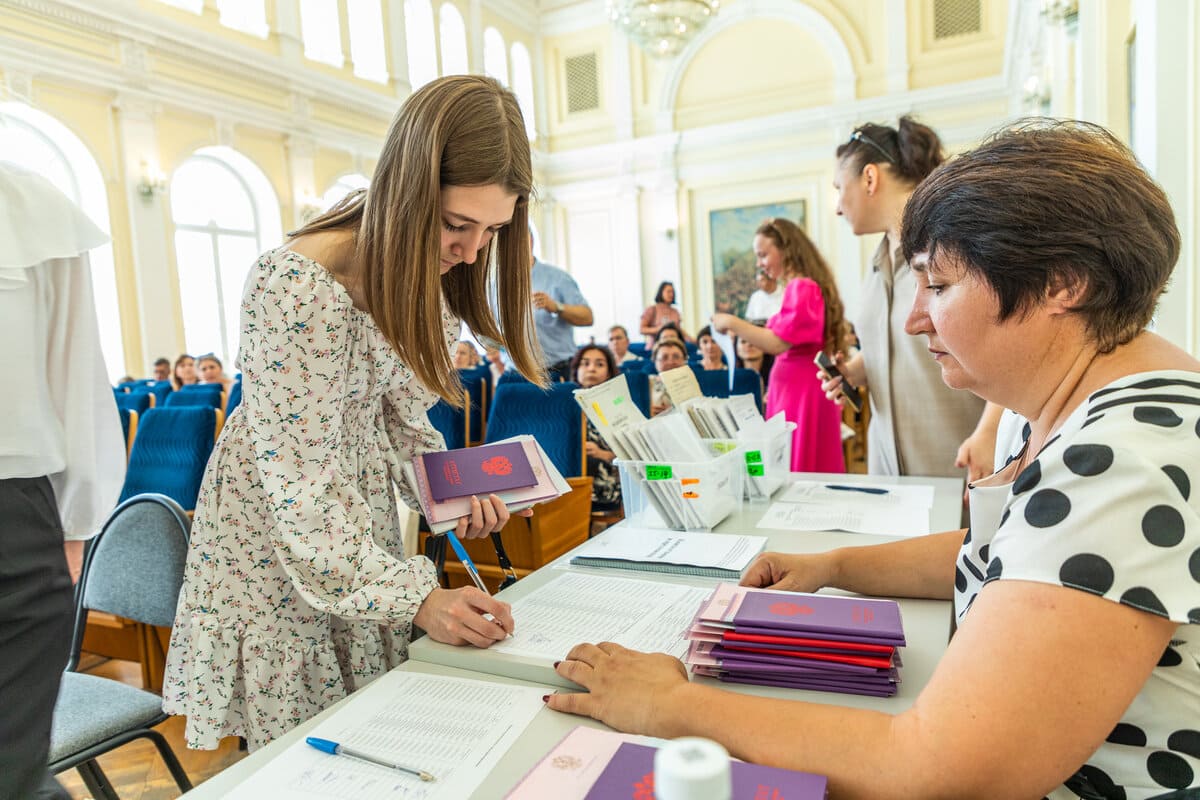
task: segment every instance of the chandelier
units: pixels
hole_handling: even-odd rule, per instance
[[[607,11],[614,24],[623,31],[644,50],[656,57],[668,58],[677,55],[717,12],[720,5],[720,0],[607,0]]]

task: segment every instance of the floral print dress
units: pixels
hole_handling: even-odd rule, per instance
[[[187,746],[212,750],[225,735],[243,735],[253,751],[405,660],[414,614],[437,583],[434,567],[425,557],[404,558],[393,483],[410,506],[416,507],[398,466],[416,454],[445,447],[424,414],[437,397],[416,381],[367,313],[356,309],[342,286],[317,262],[282,248],[264,254],[251,270],[242,304],[240,365],[244,376],[244,402],[227,422],[206,470],[194,520],[184,580],[167,660],[163,710],[187,716]],[[458,337],[459,321],[442,307],[447,350]]]

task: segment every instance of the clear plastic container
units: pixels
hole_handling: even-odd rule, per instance
[[[787,480],[790,469],[793,439],[796,423],[788,421],[786,425],[786,434],[760,438],[748,437],[737,440],[719,439],[703,439],[705,443],[714,454],[741,453],[746,475],[743,485],[746,499],[753,501],[767,501]]]
[[[622,489],[622,498],[626,519],[636,526],[682,530],[711,530],[732,513],[741,510],[746,472],[744,453],[731,451],[706,461],[674,463],[617,460]]]

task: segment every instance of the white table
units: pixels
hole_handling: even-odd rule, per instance
[[[722,683],[705,677],[692,679],[750,694],[899,712],[910,705],[929,678],[946,645],[951,614],[949,601],[900,600],[908,646],[904,649],[900,691],[892,699]],[[549,663],[484,650],[447,646],[425,637],[410,644],[410,659],[398,670],[543,687],[548,693],[571,685],[559,678]],[[546,710],[539,712],[515,746],[489,774],[470,800],[500,798],[557,742],[577,725],[604,728],[600,722]],[[745,505],[741,512],[721,524],[716,531],[767,535],[770,549],[795,553],[820,552],[843,546],[859,546],[891,540],[886,537],[836,532],[760,531],[753,528],[768,504]],[[301,741],[310,730],[338,710],[340,702],[186,794],[197,800],[220,798],[295,742]],[[848,482],[933,484],[935,493],[931,524],[934,531],[958,527],[961,504],[962,481],[953,479],[884,478],[850,475],[814,476]],[[569,560],[570,552],[557,561],[533,573],[503,592],[503,598],[511,602],[564,572],[559,568]],[[586,571],[701,586],[717,584],[712,580],[626,571],[590,569]],[[370,684],[359,693],[372,693]]]

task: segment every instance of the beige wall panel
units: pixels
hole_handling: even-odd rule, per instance
[[[335,102],[314,101],[309,104],[309,113],[313,120],[377,138],[382,142],[386,135],[389,121],[355,112],[340,106]],[[381,109],[391,115],[399,108],[400,100],[393,98],[381,101]]]
[[[271,183],[281,208],[281,219],[286,220],[291,219],[293,190],[284,136],[278,132],[239,126],[235,131],[232,147],[252,161],[266,176]]]
[[[59,51],[75,55],[83,55],[103,62],[116,63],[120,60],[118,40],[114,34],[85,28],[38,13],[0,4],[0,29],[9,37],[28,40],[32,47]]]
[[[345,151],[322,147],[317,149],[314,155],[313,168],[315,185],[314,190],[318,196],[330,188],[337,179],[343,175],[355,171],[353,155]]]
[[[604,26],[572,33],[568,35],[546,38],[543,42],[547,128],[546,145],[550,151],[561,151],[611,142],[615,140],[614,124],[609,107],[611,93],[609,84],[612,32],[611,28]],[[568,114],[565,59],[594,52],[596,54],[599,100],[599,109]]]
[[[169,179],[172,172],[197,149],[216,144],[217,138],[215,123],[211,117],[199,114],[193,114],[181,109],[171,108],[156,116],[156,132],[160,163],[160,167]]]
[[[911,88],[920,89],[999,75],[1003,73],[1007,28],[1007,3],[1000,0],[981,0],[980,32],[938,40],[934,38],[933,0],[909,0],[908,32]]]
[[[112,182],[119,174],[117,159],[117,150],[111,118],[112,92],[92,90],[38,80],[34,84],[34,106],[39,110],[53,117],[67,127],[82,141],[98,164],[107,182]]]
[[[822,47],[813,36],[797,26],[770,20],[752,20],[732,27],[706,44],[693,59],[680,83],[675,112],[677,129],[686,129],[766,115],[833,102],[833,68]]]
[[[262,82],[190,59],[159,51],[150,61],[150,68],[155,75],[184,85],[190,90],[200,90],[212,95],[239,100],[279,111],[287,111],[290,105],[290,94],[275,84]]]

